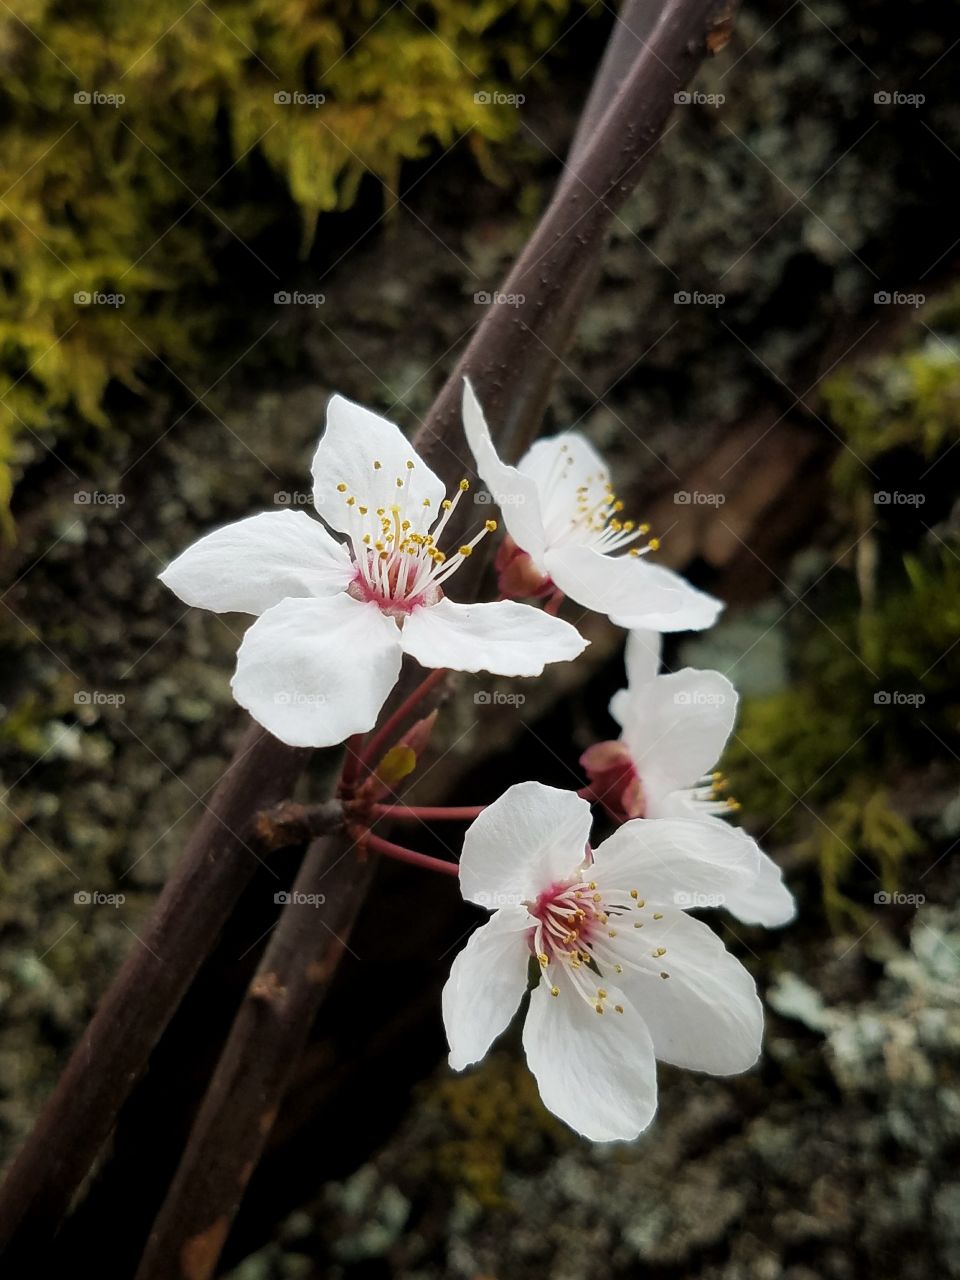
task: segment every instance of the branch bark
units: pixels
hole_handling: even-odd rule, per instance
[[[451,479],[450,441],[462,441],[460,402],[464,374],[472,377],[506,447],[525,429],[544,383],[527,378],[527,360],[544,344],[542,333],[550,331],[552,313],[564,312],[571,279],[576,279],[584,256],[592,261],[602,248],[611,219],[633,189],[672,109],[674,92],[684,84],[707,52],[720,22],[729,20],[729,6],[716,0],[666,0],[649,40],[602,116],[593,139],[568,167],[537,229],[503,287],[503,292],[524,295],[525,301],[517,316],[492,307],[442,390],[414,443],[437,471]],[[272,945],[254,985],[267,992],[278,984],[283,996],[283,1018],[262,1022],[249,1012],[249,1003],[241,1009],[138,1271],[136,1280],[210,1280],[251,1171],[260,1155],[280,1103],[289,1074],[277,1067],[303,1046],[318,1003],[316,992],[303,979],[302,948],[317,940],[304,938],[300,920],[291,904],[285,908]],[[326,953],[322,938],[319,951],[310,950],[311,962],[330,975],[343,949]],[[345,887],[355,916],[366,888],[366,882]]]
[[[133,950],[76,1048],[56,1090],[0,1193],[0,1248],[6,1261],[30,1256],[57,1228],[79,1183],[91,1167],[118,1113],[250,875],[252,860],[246,849],[256,811],[289,795],[310,754],[287,748],[253,725],[156,908],[141,948]],[[463,375],[472,376],[506,454],[522,450],[539,419],[558,356],[590,283],[610,222],[638,180],[671,110],[673,97],[708,51],[716,49],[731,13],[730,0],[665,0],[643,50],[599,120],[592,140],[578,147],[539,226],[502,289],[526,297],[520,312],[490,307],[417,436],[416,446],[442,476],[459,478],[466,453],[458,416]],[[273,941],[293,968],[283,1007],[259,1022],[245,1003],[157,1227],[177,1270],[164,1272],[155,1243],[144,1263],[143,1277],[173,1273],[196,1280],[211,1274],[248,1173],[236,1160],[257,1159],[286,1079],[283,1056],[295,1053],[327,981],[307,980],[289,948],[300,929],[288,905]],[[224,1082],[244,1076],[235,1051],[238,1043],[250,1044],[255,1025],[265,1034],[258,1078],[273,1104],[230,1121],[224,1108]],[[354,918],[368,884],[365,873],[343,884],[345,920]],[[206,1237],[192,1232],[191,1196],[202,1185]],[[265,1121],[255,1143],[244,1140],[241,1123]],[[619,63],[606,65],[603,80],[608,86],[620,73]],[[312,845],[310,868],[321,856]]]
[[[258,725],[251,723],[173,874],[164,889],[142,938],[135,944],[76,1047],[38,1123],[9,1172],[0,1201],[0,1250],[8,1265],[17,1260],[29,1261],[56,1230],[73,1196],[111,1130],[116,1114],[141,1074],[152,1050],[257,865],[253,826],[257,810],[288,795],[310,753],[285,747]]]
[[[361,860],[342,837],[326,837],[311,843],[288,903],[240,1009],[192,1131],[190,1141],[148,1243],[136,1277],[175,1277],[196,1280],[213,1272],[247,1182],[263,1151],[289,1078],[344,951],[371,877],[372,860]]]

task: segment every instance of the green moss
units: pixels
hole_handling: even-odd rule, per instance
[[[476,92],[510,91],[557,39],[571,0],[441,0],[392,6],[361,0],[229,0],[215,8],[164,0],[145,6],[98,0],[65,7],[51,0],[34,0],[0,17],[4,77],[0,105],[6,127],[0,170],[0,271],[5,285],[0,313],[0,513],[8,504],[19,440],[34,432],[48,444],[89,424],[105,427],[104,394],[113,381],[136,388],[138,373],[159,358],[188,382],[201,370],[213,334],[237,328],[216,310],[214,265],[225,244],[238,252],[252,280],[262,275],[264,297],[277,286],[241,246],[266,228],[281,228],[299,212],[304,251],[318,235],[318,215],[350,206],[365,173],[382,182],[387,206],[394,200],[402,165],[468,135],[478,164],[516,131],[517,111],[508,102],[475,102]],[[275,94],[323,94],[322,106],[275,101]],[[124,295],[121,305],[76,303],[76,295]],[[76,94],[123,95],[123,102],[76,101]]]
[[[512,1168],[548,1143],[552,1148],[565,1140],[565,1131],[542,1105],[534,1079],[524,1063],[508,1053],[500,1052],[489,1055],[477,1068],[465,1074],[443,1079],[433,1087],[430,1105],[443,1114],[442,1132],[448,1136],[434,1146],[426,1157],[431,1167],[425,1171],[469,1192],[479,1203],[489,1207],[503,1206],[502,1179],[507,1166]]]
[[[832,474],[847,527],[837,533],[837,545],[856,544],[856,557],[828,558],[810,594],[798,587],[807,609],[792,611],[787,623],[789,677],[785,687],[766,697],[746,699],[738,733],[727,762],[733,788],[773,839],[796,839],[819,869],[825,909],[834,928],[849,923],[862,927],[867,912],[848,895],[854,878],[892,892],[900,886],[910,860],[930,850],[916,828],[923,774],[960,748],[960,645],[960,548],[952,527],[928,528],[937,517],[920,505],[904,521],[902,510],[875,500],[879,476],[903,477],[904,487],[922,489],[923,479],[960,438],[960,378],[949,301],[938,309],[940,332],[918,324],[901,351],[837,373],[826,383],[825,400],[832,422],[850,447],[839,452]]]

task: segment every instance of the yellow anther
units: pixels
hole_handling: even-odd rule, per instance
[[[539,963],[544,967],[548,962],[548,956],[544,953],[540,953],[538,956]]]
[[[465,558],[472,554],[472,547],[466,544],[458,548],[458,554]]]
[[[423,507],[428,508],[431,506],[430,500],[428,498],[424,498],[422,503]]]
[[[655,920],[659,920],[663,918],[663,914],[661,913],[654,913],[653,917]]]
[[[616,964],[614,967],[614,969],[617,974],[621,974],[623,971],[622,965]]]
[[[638,892],[635,888],[630,891],[630,895],[634,900],[638,899]]]
[[[651,538],[648,543],[649,550],[656,551],[660,548],[660,540],[657,538]]]
[[[645,535],[649,532],[650,526],[646,523],[642,523],[639,527],[638,532]]]
[[[624,1014],[624,1007],[618,1003],[615,1007],[615,1011],[619,1014]]]
[[[382,463],[378,460],[373,461],[373,466],[375,470],[380,470],[382,467]]]
[[[560,993],[560,988],[555,986],[551,988],[551,995],[554,997],[558,997]]]
[[[595,1009],[598,1014],[602,1014],[604,1011],[603,1005],[599,1002],[595,1005]]]
[[[608,994],[607,991],[601,988],[597,992],[597,997],[601,1000],[606,999]]]
[[[468,480],[462,479],[459,483],[459,488],[462,493],[468,490],[470,486]]]
[[[347,486],[345,482],[340,482],[337,486],[337,492],[343,493],[347,491]]]
[[[450,510],[452,506],[452,501],[448,499],[444,499],[441,504],[441,508],[444,510]]]
[[[662,947],[658,947],[652,954],[657,958],[662,957],[666,952],[666,948]]]
[[[347,497],[347,505],[354,506],[356,501],[353,496]]]
[[[402,478],[398,477],[395,482],[398,488],[403,488],[404,484],[404,480]]]
[[[368,508],[364,506],[358,506],[358,510],[361,515],[366,515],[368,511]]]
[[[495,531],[498,526],[496,520],[492,519],[488,519],[485,523],[485,527],[486,531],[491,532]]]
[[[414,468],[414,463],[411,459],[406,462],[406,468],[412,471]]]
[[[663,979],[668,979],[670,975],[667,971],[661,971],[659,976]]]

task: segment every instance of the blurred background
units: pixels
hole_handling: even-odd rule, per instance
[[[475,920],[452,882],[382,866],[224,1256],[232,1279],[546,1276],[798,1279],[960,1274],[960,867],[960,516],[955,504],[960,456],[958,230],[960,9],[954,4],[785,0],[745,4],[728,47],[695,80],[637,194],[615,224],[604,267],[554,391],[547,430],[575,425],[608,454],[631,513],[652,523],[666,560],[729,603],[714,631],[668,645],[667,665],[717,666],[742,690],[741,718],[723,765],[746,826],[782,866],[801,907],[795,924],[773,934],[715,921],[758,979],[769,1009],[765,1058],[750,1075],[725,1081],[662,1068],[659,1119],[636,1145],[591,1147],[543,1110],[512,1031],[478,1070],[456,1077],[445,1066],[438,990]],[[3,527],[0,627],[0,1147],[6,1161],[22,1141],[112,973],[136,936],[244,727],[227,685],[245,618],[187,611],[155,581],[165,562],[208,528],[263,509],[307,504],[309,463],[329,393],[337,389],[414,430],[548,199],[615,14],[604,1],[157,0],[152,6],[22,0],[0,11],[0,521]],[[162,1044],[72,1229],[76,1245],[109,1239],[102,1276],[124,1276],[184,1141],[184,1122],[275,918],[275,879],[259,878]],[[411,794],[424,803],[482,803],[523,777],[576,787],[581,750],[615,731],[605,706],[623,679],[620,634],[592,617],[584,662],[536,685],[461,678]],[[337,760],[319,753],[302,794],[324,797]],[[289,882],[295,858],[278,854],[276,869]],[[456,847],[449,828],[422,847]]]

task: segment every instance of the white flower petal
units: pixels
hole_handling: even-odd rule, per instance
[[[605,463],[585,437],[579,433],[570,431],[536,441],[517,464],[517,470],[536,483],[546,530],[567,531],[579,508],[578,500],[582,494],[587,496],[590,506],[605,499],[610,476]]]
[[[523,1043],[528,1063],[546,1107],[577,1132],[594,1141],[631,1140],[651,1123],[657,1107],[656,1069],[652,1041],[641,1012],[608,983],[608,995],[602,1015],[578,993],[565,967],[553,966],[532,993],[523,1032]],[[554,972],[560,995],[552,997],[550,979]],[[614,1011],[616,1003],[624,1008],[622,1015]]]
[[[449,1064],[457,1071],[483,1058],[492,1043],[508,1026],[526,990],[531,952],[528,939],[535,922],[522,907],[503,907],[473,933],[464,949],[456,956],[442,994],[443,1020],[450,1049]]]
[[[288,597],[326,597],[345,590],[355,571],[345,548],[335,541],[321,524],[303,512],[283,511],[259,514],[211,532],[186,549],[158,577],[186,604],[219,612],[244,612],[258,615]]]
[[[639,687],[656,677],[660,669],[662,650],[662,635],[656,630],[633,629],[628,633],[625,650],[625,662],[628,684],[631,688]]]
[[[676,593],[663,612],[648,609],[644,600],[638,600],[636,608],[632,598],[626,598],[622,606],[612,610],[610,616],[615,625],[631,629],[643,628],[663,632],[694,631],[706,629],[715,623],[724,606],[722,602],[690,585],[682,576],[663,566],[649,562],[649,557],[643,557],[642,562],[649,590],[655,588]]]
[[[752,885],[747,888],[730,892],[724,903],[725,908],[738,919],[747,925],[758,925],[769,928],[782,926],[793,920],[796,914],[796,905],[792,894],[784,883],[782,871],[769,856],[761,851],[758,873]]]
[[[662,675],[629,690],[628,698],[618,704],[622,714],[623,738],[640,776],[648,804],[647,816],[656,817],[656,803],[671,791],[695,785],[719,758],[735,721],[738,696],[732,683],[719,672],[687,668],[674,674]]]
[[[544,566],[556,586],[575,602],[588,609],[612,617],[628,608],[639,620],[631,625],[655,627],[647,618],[665,618],[671,608],[679,607],[680,599],[676,591],[659,583],[642,558],[625,555],[606,555],[583,544],[549,547],[543,558]],[[654,629],[663,630],[669,629],[658,624]]]
[[[324,747],[340,743],[351,735],[371,729],[398,676],[402,658],[396,624],[372,604],[361,603],[344,594],[325,600],[286,599],[262,615],[247,631],[237,655],[237,669],[231,684],[236,701],[276,737],[291,746]]]
[[[628,967],[619,979],[628,997],[640,1010],[650,1032],[657,1058],[674,1065],[723,1075],[743,1072],[756,1062],[762,1045],[763,1011],[752,976],[707,925],[678,909],[664,907],[658,920],[643,912],[644,927],[638,931],[626,928],[620,931],[626,958],[642,966],[640,973]]]
[[[591,825],[590,805],[573,791],[560,790],[533,781],[513,785],[477,817],[465,834],[460,864],[461,891],[466,899],[491,909],[533,901],[556,881],[572,877],[583,862]]]
[[[339,395],[334,395],[328,403],[325,432],[316,450],[312,465],[314,485],[313,496],[317,511],[332,528],[346,532],[354,521],[346,500],[352,496],[356,502],[369,508],[388,507],[398,501],[398,479],[402,482],[404,515],[421,532],[438,518],[445,491],[442,482],[422,460],[394,423]],[[347,487],[343,493],[337,489],[341,483]]]
[[[629,712],[630,692],[653,680],[659,672],[662,648],[662,637],[659,632],[640,629],[634,629],[628,633],[624,656],[628,686],[614,694],[609,705],[610,714],[622,727]]]
[[[459,604],[444,598],[436,604],[417,608],[404,620],[401,639],[403,649],[425,667],[443,667],[470,672],[485,671],[508,676],[535,676],[541,674],[546,663],[570,660],[578,656],[588,643],[571,625],[532,606],[511,601]]]
[[[463,417],[465,434],[474,458],[477,472],[500,509],[504,525],[516,543],[537,562],[541,560],[545,544],[543,519],[536,483],[517,469],[503,462],[498,455],[478,401],[469,381],[465,379],[463,395]]]
[[[636,889],[641,899],[680,906],[725,905],[728,895],[752,888],[758,875],[760,850],[744,832],[717,821],[638,818],[625,823],[594,850],[594,865],[590,875],[603,889]]]

